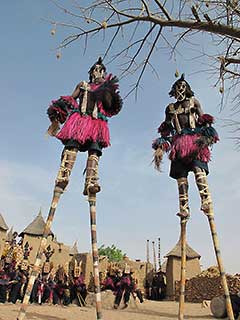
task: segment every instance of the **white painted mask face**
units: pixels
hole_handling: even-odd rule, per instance
[[[186,99],[186,82],[184,81],[180,81],[182,82],[177,83],[176,88],[175,99],[176,97],[177,101],[182,101]]]
[[[104,68],[100,65],[97,64],[93,70],[91,74],[92,78],[92,82],[96,83],[100,81],[105,78],[105,73]]]

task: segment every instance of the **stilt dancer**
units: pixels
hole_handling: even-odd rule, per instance
[[[85,184],[83,194],[88,196],[90,211],[90,217],[94,275],[96,294],[96,303],[97,319],[101,319],[101,305],[99,279],[98,264],[98,256],[96,230],[96,193],[100,191],[100,186],[98,182],[98,164],[99,158],[102,154],[102,149],[110,146],[110,138],[108,124],[108,117],[118,114],[122,106],[122,101],[118,91],[118,79],[110,74],[106,75],[106,69],[100,57],[97,62],[89,69],[89,82],[83,81],[79,83],[71,96],[61,96],[61,98],[53,102],[48,109],[48,115],[52,123],[48,129],[49,134],[59,139],[65,145],[62,155],[60,168],[57,176],[51,205],[43,234],[37,254],[36,260],[31,274],[21,308],[18,316],[18,320],[23,320],[25,316],[27,307],[34,282],[40,271],[43,253],[46,247],[47,239],[58,203],[61,196],[67,187],[72,169],[75,162],[78,151],[83,152],[88,151],[88,157],[85,171],[86,173]],[[59,132],[60,124],[64,125]]]
[[[182,75],[173,85],[169,94],[171,97],[175,97],[176,102],[168,105],[165,111],[166,116],[164,121],[160,126],[158,130],[161,137],[155,140],[152,146],[155,151],[154,158],[155,166],[159,171],[162,158],[164,153],[168,151],[171,162],[170,177],[177,179],[179,195],[179,206],[180,210],[178,214],[181,220],[181,250],[182,254],[181,277],[181,289],[179,309],[179,319],[183,320],[184,316],[183,307],[184,301],[186,250],[186,223],[190,216],[188,200],[188,181],[187,177],[189,172],[193,171],[201,200],[201,210],[205,213],[208,218],[218,265],[221,276],[226,299],[226,304],[229,320],[234,320],[232,309],[226,278],[222,262],[214,220],[213,207],[207,181],[208,167],[208,162],[210,159],[210,153],[209,146],[218,141],[218,136],[216,131],[212,126],[214,118],[211,115],[203,113],[200,103],[194,96],[192,89]]]

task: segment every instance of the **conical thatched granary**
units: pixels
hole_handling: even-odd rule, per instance
[[[38,214],[34,220],[19,234],[19,237],[21,237],[25,238],[25,236],[29,236],[38,237],[43,235],[44,230],[45,226],[45,222],[42,215],[41,208]],[[54,237],[52,230],[49,235],[50,236]]]
[[[19,235],[19,237],[23,237],[23,247],[27,241],[32,248],[29,257],[29,263],[34,263],[35,259],[43,233],[45,225],[45,222],[42,215],[41,208],[39,212],[34,219]],[[70,252],[70,247],[65,245],[62,243],[57,241],[52,231],[51,230],[47,239],[47,243],[46,248],[49,244],[54,252],[50,260],[51,264],[56,268],[60,265],[67,269],[68,263],[71,258],[69,254]]]
[[[8,229],[8,227],[1,213],[0,214],[0,229],[4,230],[5,231],[9,230]]]
[[[72,248],[70,249],[70,253],[68,253],[72,256],[73,256],[79,253],[78,250],[77,245],[77,241],[75,241]]]
[[[166,272],[167,284],[167,298],[170,300],[175,300],[175,281],[180,280],[181,264],[181,241],[179,240],[175,246],[169,253],[165,255],[165,258],[167,258]],[[186,279],[189,279],[193,277],[201,272],[200,264],[200,260],[201,256],[186,243]]]
[[[13,238],[13,232],[14,234],[13,227],[11,227],[11,229],[7,232],[6,239],[7,242],[11,242]]]
[[[1,213],[0,214],[0,257],[1,257],[5,242],[7,233],[8,227]]]
[[[23,238],[23,248],[27,241],[32,248],[32,249],[29,256],[29,262],[32,263],[34,262],[40,242],[44,231],[45,223],[45,222],[42,215],[41,208],[38,214],[34,219],[18,236]],[[48,243],[51,242],[54,236],[52,232],[53,231],[51,231],[48,237]]]

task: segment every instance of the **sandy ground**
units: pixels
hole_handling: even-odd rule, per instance
[[[131,301],[129,307],[123,310],[121,307],[117,310],[113,309],[111,305],[107,308],[104,307],[102,311],[102,319],[107,320],[143,320],[147,319],[152,320],[168,320],[177,319],[178,309],[178,303],[174,302],[163,301],[159,302],[155,301],[144,301],[142,304]],[[67,307],[42,305],[29,305],[27,311],[26,320],[96,320],[96,308],[90,305],[86,307],[81,308],[75,305],[71,305]],[[203,308],[201,304],[185,303],[185,314],[184,319],[191,319],[195,320],[206,319],[204,320],[214,319],[212,315],[209,307]],[[15,305],[11,304],[0,304],[0,320],[16,320],[20,306],[19,302]]]

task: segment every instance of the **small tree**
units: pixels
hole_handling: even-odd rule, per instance
[[[125,254],[119,249],[114,245],[112,244],[111,246],[105,247],[105,245],[100,246],[99,250],[98,248],[99,255],[103,255],[108,257],[109,261],[113,262],[117,262],[122,261]]]

